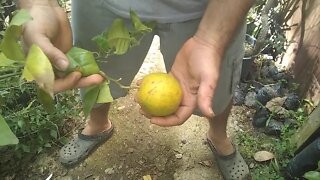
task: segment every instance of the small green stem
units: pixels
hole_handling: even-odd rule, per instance
[[[104,76],[104,79],[108,81],[112,81],[118,85],[122,88],[128,90],[130,89],[130,86],[126,86],[122,84],[119,82],[121,79],[122,78],[118,79],[114,79],[106,75],[104,72],[100,71],[99,73],[103,78]]]

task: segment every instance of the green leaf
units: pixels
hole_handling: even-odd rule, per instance
[[[97,100],[97,103],[108,103],[113,101],[113,98],[111,94],[109,86],[109,82],[107,81],[103,82],[100,86],[100,89]]]
[[[8,125],[1,115],[0,116],[0,146],[15,144],[18,144],[19,140],[18,139],[13,133],[10,129]]]
[[[132,40],[133,42],[133,38],[130,36],[128,28],[126,27],[124,22],[123,20],[118,18],[114,20],[110,29],[108,33],[108,37],[107,39],[111,48],[115,49],[114,54],[119,55],[126,53],[130,46],[131,42]]]
[[[17,61],[14,61],[8,58],[2,53],[0,53],[0,67],[12,67],[15,63]]]
[[[76,60],[74,58],[76,57],[73,57],[77,54],[71,54],[71,52],[72,48],[67,54],[68,59],[69,61],[69,65],[66,71],[68,73],[70,73],[76,71],[80,71],[80,66]]]
[[[83,106],[84,114],[85,118],[87,118],[95,103],[96,103],[100,88],[100,85],[93,85],[95,86],[88,87],[84,89]]]
[[[50,143],[47,143],[43,146],[48,148],[52,147]]]
[[[52,97],[44,90],[40,88],[38,88],[37,94],[39,102],[40,102],[48,113],[52,113],[54,110],[54,102]]]
[[[22,61],[25,57],[22,47],[19,41],[20,35],[21,37],[22,27],[20,26],[10,26],[6,29],[4,37],[0,45],[0,48],[2,51],[9,59]]]
[[[81,48],[75,47],[73,47],[69,52],[68,50],[67,56],[70,62],[67,72],[78,71],[82,72],[82,76],[88,76],[90,75],[99,73],[100,70],[98,65],[97,64],[92,52],[86,50]]]
[[[131,10],[130,13],[132,24],[135,30],[141,33],[148,33],[152,31],[152,29],[144,24],[142,23],[140,19],[136,13],[136,12]]]
[[[304,174],[304,178],[308,179],[309,180],[320,180],[320,172],[314,171],[310,171]]]
[[[18,120],[17,125],[18,123],[19,128],[23,128],[25,124],[24,120]]]
[[[97,44],[99,49],[103,51],[109,51],[110,49],[107,38],[107,33],[104,33],[100,34],[94,37],[93,38],[92,40]]]
[[[96,103],[108,103],[113,101],[113,98],[110,91],[109,87],[109,83],[110,82],[106,81],[105,82],[99,85],[95,85],[87,88],[85,88],[84,93],[83,103],[83,107],[85,118],[87,118],[93,107]]]
[[[23,9],[20,10],[15,14],[10,23],[9,26],[14,26],[12,25],[19,26],[20,26],[29,21],[32,20],[32,17],[28,11],[29,10]]]
[[[61,137],[59,140],[59,142],[63,144],[64,145],[68,143],[69,141],[70,140],[66,137]]]
[[[50,131],[50,136],[56,139],[58,138],[58,134],[56,130],[52,129]]]
[[[38,46],[34,45],[32,45],[29,51],[28,55],[26,59],[26,64],[23,71],[22,77],[29,81],[29,82],[34,80],[38,83],[39,88],[46,92],[52,99],[53,97],[54,75],[53,69],[51,64],[48,58]]]
[[[22,61],[25,58],[23,50],[21,44],[19,40],[22,32],[22,25],[27,22],[31,20],[32,18],[27,10],[23,9],[17,12],[12,19],[9,25],[4,34],[4,36],[3,40],[0,45],[0,48],[5,55],[10,59],[14,60],[18,60]]]

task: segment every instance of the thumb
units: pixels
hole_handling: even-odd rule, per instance
[[[43,37],[42,36],[35,38],[35,39],[34,43],[38,45],[47,56],[51,62],[53,66],[59,70],[60,71],[66,71],[69,65],[69,63],[68,59],[64,53],[53,45],[50,40],[46,37]]]
[[[81,73],[76,71],[71,73],[70,74],[63,78],[58,78],[60,79],[55,80],[54,87],[54,93],[58,93],[66,90],[74,88],[74,87],[80,79],[81,77]]]
[[[213,98],[216,87],[216,85],[215,81],[211,78],[205,78],[201,81],[200,86],[198,92],[198,99],[197,97],[198,106],[201,111],[206,117],[210,118],[214,117],[214,113],[212,107],[212,98]]]

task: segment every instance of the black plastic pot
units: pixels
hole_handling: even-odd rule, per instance
[[[288,179],[298,178],[302,177],[305,173],[309,171],[314,170],[317,168],[317,164],[320,159],[320,137],[316,139],[311,143],[307,146],[292,159],[290,161],[286,169],[286,176],[288,176]]]

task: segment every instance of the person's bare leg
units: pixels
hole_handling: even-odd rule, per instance
[[[231,109],[232,106],[230,102],[229,105],[224,111],[224,112],[217,116],[216,116],[212,119],[208,119],[210,127],[208,133],[208,137],[214,145],[217,150],[219,154],[224,155],[229,155],[233,153],[234,151],[234,149],[231,143],[231,141],[227,136],[226,130],[227,122]]]
[[[87,135],[94,135],[102,132],[107,130],[111,127],[111,123],[108,118],[108,114],[110,107],[111,103],[106,103],[108,104],[104,104],[96,108],[93,108],[91,112],[90,113],[90,118],[87,123],[85,128],[83,129],[82,134]]]

